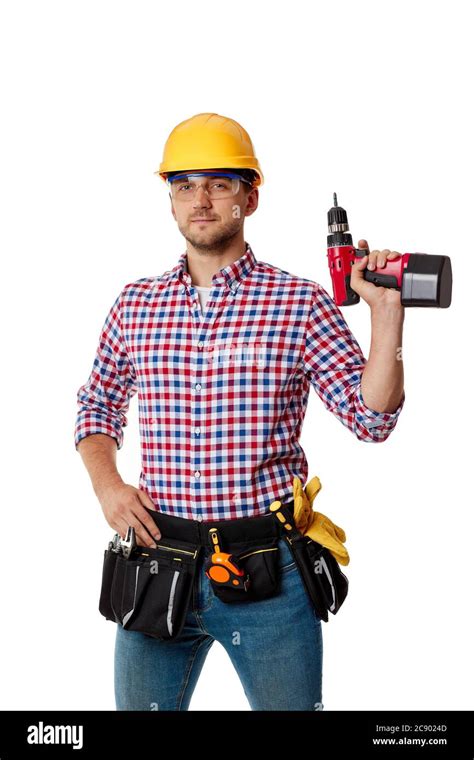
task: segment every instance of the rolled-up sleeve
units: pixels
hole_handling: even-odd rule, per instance
[[[303,369],[326,408],[330,411],[360,440],[368,442],[382,442],[387,439],[395,426],[405,401],[404,391],[399,406],[393,413],[379,412],[370,409],[364,402],[361,391],[361,377],[366,364],[366,360],[358,343],[349,328],[340,309],[322,286],[315,284],[315,293],[307,323],[302,359]]]
[[[135,371],[129,358],[123,338],[121,324],[121,293],[116,299],[107,316],[100,335],[98,346],[89,378],[79,389],[77,393],[78,410],[75,427],[75,444],[76,448],[81,439],[89,435],[99,433],[106,434],[116,439],[118,450],[123,446],[123,429],[128,423],[126,415],[131,397],[136,393],[137,388]]]

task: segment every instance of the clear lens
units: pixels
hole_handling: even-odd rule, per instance
[[[181,201],[189,201],[194,200],[198,187],[203,187],[209,198],[213,200],[230,198],[236,195],[239,191],[241,181],[246,181],[237,175],[231,174],[208,174],[203,172],[198,174],[184,174],[174,177],[168,181],[173,199]]]

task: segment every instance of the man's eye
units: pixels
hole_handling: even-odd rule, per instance
[[[178,187],[178,191],[187,191],[189,189],[190,185],[188,184],[186,185],[182,185]]]

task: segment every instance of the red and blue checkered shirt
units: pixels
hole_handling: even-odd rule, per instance
[[[243,256],[213,274],[211,291],[203,314],[187,266],[187,253],[182,253],[176,266],[160,276],[146,277],[125,285],[106,316],[89,380],[79,388],[75,441],[99,432],[114,437],[120,450],[130,398],[138,391],[142,467],[138,487],[147,492],[158,510],[185,518],[209,521],[263,515],[276,498],[287,504],[293,498],[293,476],[298,476],[304,485],[308,476],[308,464],[299,440],[311,384],[325,405],[360,441],[383,442],[393,430],[405,400],[405,394],[394,413],[379,413],[367,408],[361,396],[360,380],[366,361],[339,308],[321,285],[258,260],[247,242]]]

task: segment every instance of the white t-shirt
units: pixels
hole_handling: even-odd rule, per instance
[[[205,305],[209,297],[210,292],[211,290],[212,289],[208,287],[204,287],[195,285],[195,287],[198,292],[198,294],[201,306],[201,314],[202,312],[203,314]]]

